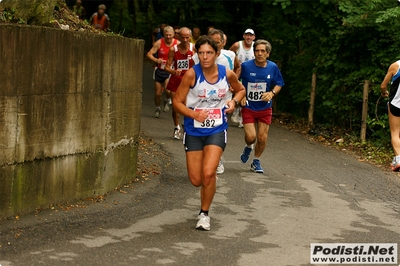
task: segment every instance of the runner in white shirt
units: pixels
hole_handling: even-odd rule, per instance
[[[234,72],[221,65],[216,64],[216,59],[219,53],[217,44],[208,36],[202,36],[196,43],[195,47],[201,62],[190,69],[184,75],[173,100],[173,108],[185,117],[185,131],[183,141],[185,147],[188,176],[192,184],[197,187],[201,187],[200,200],[200,209],[196,229],[205,230],[210,230],[210,221],[209,210],[216,191],[216,169],[219,161],[226,146],[227,140],[227,131],[228,127],[227,114],[233,111],[234,107],[244,96],[245,90],[242,84],[238,80]],[[233,87],[236,97],[232,99],[228,97],[229,86]]]
[[[215,29],[211,29],[209,32],[208,36],[209,36],[216,42],[218,46],[219,52],[220,53],[216,60],[216,63],[224,66],[228,69],[234,71],[237,76],[241,75],[240,74],[240,64],[234,52],[229,50],[223,49],[225,43],[224,38],[224,34],[221,30]],[[224,167],[223,163],[222,158],[222,156],[218,165],[216,173],[220,174],[224,173]],[[195,64],[199,64],[199,59],[197,54],[196,53],[193,57]],[[232,92],[230,89],[229,93],[229,97],[232,98]]]
[[[255,58],[253,48],[255,36],[254,30],[250,29],[246,29],[243,35],[243,40],[241,41],[235,42],[230,48],[231,51],[235,52],[236,55],[240,63],[240,64],[247,61],[251,60]],[[237,123],[238,123],[238,127],[243,127],[242,120],[242,118],[240,114],[241,112],[241,108],[239,107],[240,108],[236,108],[231,117],[232,122]]]
[[[211,29],[208,35],[209,36],[215,41],[217,42],[220,54],[217,58],[216,63],[219,64],[223,65],[229,69],[234,71],[237,76],[241,75],[240,74],[240,62],[234,52],[229,50],[223,49],[225,41],[224,38],[224,34],[221,30],[215,29]],[[194,60],[195,64],[199,64],[199,59],[197,54],[195,54],[192,59]]]
[[[231,51],[235,52],[238,58],[240,63],[242,63],[251,60],[255,58],[254,53],[253,47],[255,38],[255,34],[253,30],[252,29],[248,29],[244,32],[243,37],[244,41],[239,41],[234,43],[230,48]]]

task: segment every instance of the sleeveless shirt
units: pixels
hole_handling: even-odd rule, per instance
[[[200,64],[196,64],[193,68],[196,80],[194,86],[191,87],[186,98],[186,106],[194,110],[207,109],[209,112],[209,116],[204,123],[200,123],[189,117],[184,117],[185,130],[189,135],[196,136],[206,136],[221,132],[228,128],[228,122],[226,114],[224,113],[226,102],[228,99],[229,84],[226,75],[226,67],[217,64],[218,70],[218,80],[212,84],[208,82],[205,78]]]
[[[162,63],[157,65],[157,67],[161,69],[165,69],[165,66],[168,59],[168,56],[170,47],[177,44],[178,40],[174,39],[173,40],[171,45],[169,46],[166,45],[165,40],[166,39],[162,38],[160,39],[161,43],[159,50],[157,52],[158,58],[161,59],[162,59]]]
[[[253,41],[251,46],[248,51],[244,48],[243,41],[239,41],[239,48],[236,54],[240,63],[242,63],[255,58],[254,53],[253,47],[254,43]]]
[[[180,75],[179,76],[175,75],[171,75],[170,79],[167,86],[167,90],[170,90],[175,91],[178,87],[181,81],[183,76],[194,64],[194,62],[192,58],[194,54],[193,49],[194,46],[191,42],[188,51],[184,54],[180,53],[178,48],[178,44],[174,45],[174,52],[175,50],[174,57],[173,66],[172,68],[176,70],[182,70]]]
[[[400,89],[399,91],[400,83],[400,60],[398,60],[397,63],[399,67],[399,68],[396,74],[392,77],[390,86],[389,99],[390,104],[394,105],[395,107],[400,108]]]

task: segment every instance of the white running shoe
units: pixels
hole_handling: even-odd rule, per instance
[[[392,171],[394,171],[398,172],[400,169],[400,157],[396,156],[395,156],[391,164]]]
[[[160,109],[156,109],[154,113],[154,117],[157,118],[161,117],[160,116]]]
[[[239,108],[235,108],[233,112],[231,117],[231,121],[234,123],[238,123],[239,121]]]
[[[173,105],[172,104],[172,99],[170,97],[168,102],[169,106]]]
[[[224,172],[224,166],[222,162],[222,160],[221,158],[217,167],[216,173],[219,174],[223,174]]]
[[[210,230],[210,217],[202,212],[202,213],[199,214],[197,218],[198,220],[197,224],[196,225],[196,229],[208,231]]]
[[[240,115],[238,121],[238,126],[239,128],[243,128],[242,118]]]
[[[175,128],[174,131],[173,138],[179,140],[181,135],[181,133],[179,129],[177,128]]]
[[[169,104],[167,100],[164,105],[163,111],[166,112],[168,112],[170,108],[169,109]]]

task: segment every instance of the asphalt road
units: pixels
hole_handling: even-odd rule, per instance
[[[161,113],[160,119],[154,117],[152,69],[146,64],[143,83],[142,144],[139,150],[143,171],[138,181],[124,186],[93,203],[85,201],[58,206],[14,219],[0,221],[0,265],[183,265],[277,265],[310,265],[310,243],[399,243],[400,239],[400,179],[398,175],[363,162],[344,152],[323,146],[310,140],[305,136],[277,126],[271,126],[267,147],[261,159],[265,174],[257,174],[250,171],[250,163],[242,164],[238,159],[244,146],[244,130],[231,125],[229,129],[227,147],[224,153],[225,173],[219,176],[215,198],[210,211],[211,232],[194,230],[199,207],[199,189],[192,186],[187,178],[184,149],[181,141],[172,139],[173,128],[171,112]],[[377,263],[372,265],[394,265]]]

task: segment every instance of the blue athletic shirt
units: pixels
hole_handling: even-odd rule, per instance
[[[191,87],[186,98],[186,106],[191,109],[196,110],[207,108],[209,112],[209,116],[204,123],[200,123],[189,117],[184,117],[184,123],[186,134],[194,136],[206,136],[221,132],[228,128],[228,122],[226,114],[224,113],[226,102],[229,98],[229,84],[226,75],[226,67],[222,65],[217,64],[218,68],[218,81],[212,84],[205,79],[200,63],[192,67],[195,72],[196,80],[194,86]]]
[[[280,71],[278,67],[274,62],[267,60],[267,67],[260,67],[255,64],[255,59],[244,62],[241,65],[241,76],[240,76],[242,83],[246,90],[246,98],[247,102],[244,108],[248,108],[254,111],[264,110],[272,106],[272,101],[266,102],[261,100],[262,93],[271,91],[275,86],[284,86],[284,81]]]

